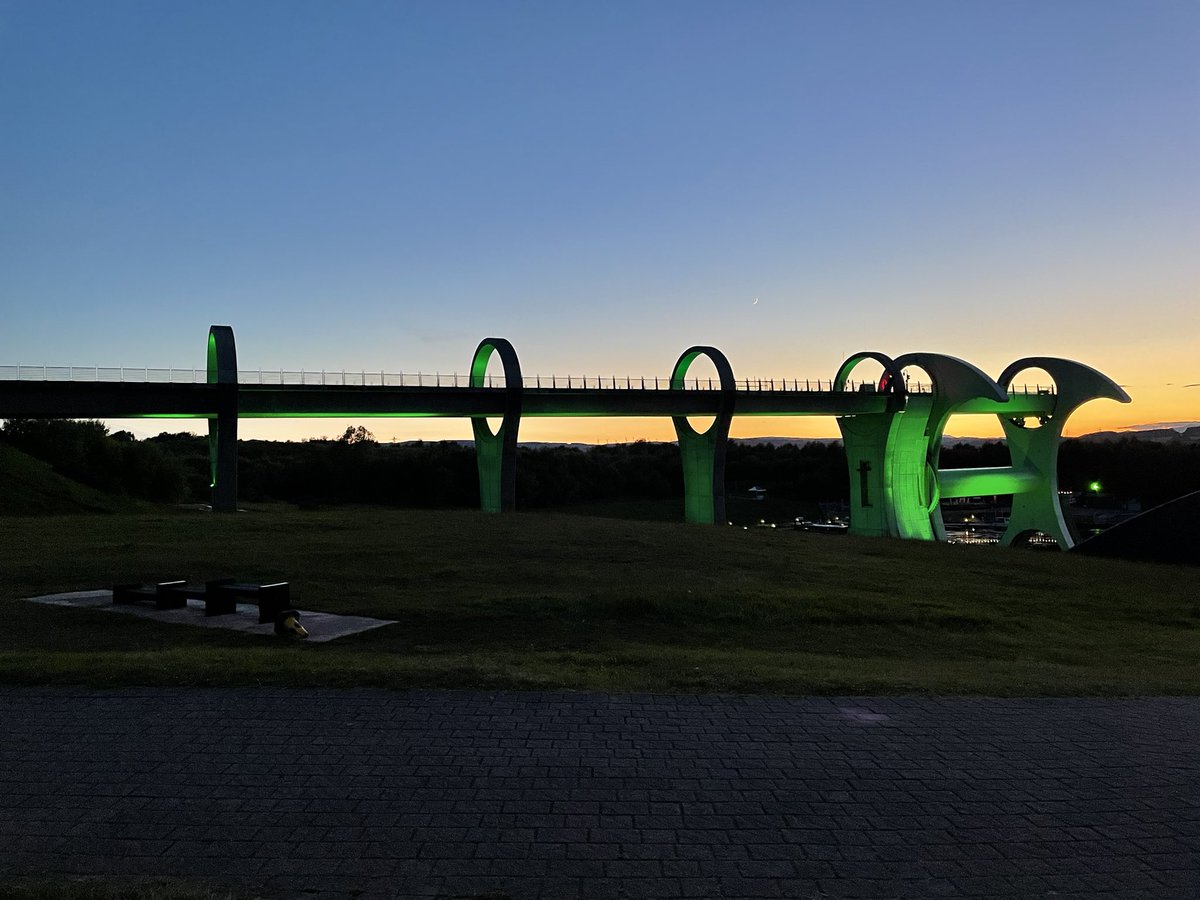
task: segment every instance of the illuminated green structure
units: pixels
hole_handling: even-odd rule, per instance
[[[1023,540],[1036,530],[1052,536],[1065,550],[1077,543],[1078,537],[1072,533],[1059,502],[1057,471],[1058,452],[1067,419],[1074,410],[1092,399],[1105,398],[1127,403],[1131,399],[1123,389],[1097,370],[1069,360],[1033,356],[1008,365],[998,382],[1006,388],[1022,370],[1039,367],[1051,375],[1057,387],[1054,407],[1048,414],[1036,415],[1037,424],[1032,427],[1019,409],[998,412],[1013,463],[1010,467],[993,472],[986,470],[960,470],[943,491],[943,496],[952,497],[991,493],[1012,493],[1013,501],[1010,523],[1000,541],[1006,545]]]
[[[997,383],[976,367],[954,357],[924,353],[907,354],[892,360],[878,353],[860,353],[849,358],[838,372],[834,387],[843,389],[853,368],[868,358],[883,364],[885,373],[878,390],[891,398],[890,407],[882,413],[839,418],[851,474],[851,532],[860,534],[943,541],[946,537],[939,504],[942,499],[977,496],[1012,495],[1012,512],[1000,543],[1006,545],[1025,540],[1036,531],[1049,535],[1066,550],[1078,542],[1063,513],[1058,494],[1057,457],[1063,429],[1070,414],[1086,401],[1103,397],[1129,403],[1126,392],[1101,373],[1077,362],[1049,357],[1024,358],[1007,367]],[[996,414],[1005,432],[1012,461],[1011,466],[981,469],[940,470],[938,462],[945,425],[952,414]],[[1008,392],[1015,375],[1029,368],[1039,368],[1051,375],[1058,389],[1030,395]],[[907,394],[904,385],[904,370],[920,368],[930,377],[931,393]],[[1038,426],[1029,428],[1027,419],[1036,418]]]
[[[660,416],[672,418],[680,449],[687,522],[708,524],[725,522],[724,466],[732,416],[835,416],[842,434],[850,470],[851,531],[856,534],[924,540],[945,540],[939,500],[955,497],[1013,495],[1012,516],[1001,543],[1018,542],[1037,530],[1050,536],[1066,549],[1076,543],[1059,502],[1056,470],[1058,449],[1069,414],[1095,397],[1128,402],[1130,397],[1106,376],[1080,363],[1049,357],[1022,358],[1005,369],[997,382],[961,359],[939,354],[911,353],[893,359],[878,352],[860,352],[846,359],[830,383],[739,386],[728,359],[713,346],[692,346],[680,356],[663,388],[631,379],[575,380],[527,383],[512,344],[503,338],[485,338],[475,350],[466,384],[428,384],[346,383],[286,383],[240,382],[233,328],[214,324],[208,334],[206,383],[29,381],[0,379],[0,417],[67,418],[191,417],[209,419],[213,510],[234,511],[237,503],[237,434],[239,418],[353,417],[466,417],[472,420],[483,510],[502,513],[516,508],[516,448],[523,416]],[[985,469],[940,470],[939,453],[946,422],[955,414],[996,414],[1005,430],[1012,461],[1009,466]],[[1032,394],[1012,391],[1013,377],[1030,367],[1048,371],[1057,387]],[[852,370],[869,359],[883,367],[882,380],[850,390]],[[717,370],[716,384],[688,383],[687,372],[698,357],[706,356]],[[924,371],[931,389],[909,391],[908,370]],[[500,384],[486,373],[492,356],[500,357]],[[704,433],[693,428],[688,417],[713,417]],[[486,419],[500,418],[500,427],[493,433]]]
[[[516,505],[516,449],[521,416],[522,380],[518,358],[510,342],[501,338],[486,338],[477,348],[472,362],[470,374],[470,388],[485,388],[488,363],[494,352],[500,355],[505,381],[503,419],[496,433],[492,432],[486,418],[476,416],[471,419],[479,474],[481,509],[490,512],[513,511]]]
[[[237,445],[238,399],[236,348],[231,326],[212,326],[209,333],[207,359],[207,383],[215,386],[216,414],[208,419],[211,476],[212,506],[214,510],[231,511],[236,510],[237,496]]]
[[[674,391],[684,390],[686,372],[697,357],[704,355],[711,360],[718,373],[720,392],[719,407],[708,429],[702,433],[694,429],[686,416],[678,415],[672,417],[682,458],[686,521],[701,524],[725,523],[724,468],[728,436],[734,410],[736,389],[731,366],[723,353],[714,347],[696,346],[686,350],[675,364],[669,388]]]

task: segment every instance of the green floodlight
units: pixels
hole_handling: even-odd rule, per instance
[[[1102,484],[1098,481],[1091,481],[1088,486],[1088,490],[1094,493],[1100,493],[1102,489]]]

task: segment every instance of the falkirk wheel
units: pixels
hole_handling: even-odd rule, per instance
[[[683,473],[685,520],[701,524],[725,523],[724,469],[731,422],[735,416],[835,416],[845,445],[850,476],[850,533],[921,540],[946,539],[939,503],[946,498],[1011,495],[1012,513],[1000,543],[1013,544],[1041,531],[1067,550],[1077,543],[1059,500],[1056,463],[1065,425],[1074,410],[1094,398],[1130,402],[1125,391],[1105,375],[1081,363],[1053,357],[1018,358],[994,379],[968,362],[943,354],[918,352],[892,357],[871,350],[850,355],[829,381],[738,382],[728,358],[714,346],[691,346],[679,356],[668,379],[524,377],[515,347],[504,338],[484,338],[472,356],[468,375],[409,378],[370,374],[335,377],[266,378],[261,370],[239,371],[233,328],[216,324],[209,329],[206,368],[190,383],[176,383],[175,370],[164,380],[128,377],[122,369],[117,379],[77,380],[68,366],[65,380],[42,369],[42,380],[21,371],[0,379],[0,417],[57,418],[191,417],[208,419],[213,510],[232,511],[237,504],[237,433],[240,419],[310,417],[463,417],[472,419],[482,509],[498,513],[516,509],[517,436],[524,417],[654,416],[671,418],[677,435]],[[961,414],[996,415],[1003,429],[1011,459],[1007,466],[948,470],[938,467],[942,438],[949,417]],[[1031,392],[1013,388],[1015,377],[1032,368],[1049,373],[1054,385]],[[850,376],[865,361],[882,366],[882,378],[855,385]],[[689,368],[703,356],[715,367],[716,379],[688,379]],[[696,430],[688,417],[712,417],[706,431]],[[910,391],[909,371],[923,372],[926,378]],[[487,374],[493,356],[502,364],[500,376]],[[487,420],[500,420],[494,431]]]

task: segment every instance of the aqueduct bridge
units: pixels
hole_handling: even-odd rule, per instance
[[[725,522],[724,460],[732,416],[836,416],[850,465],[851,533],[930,540],[946,539],[938,501],[954,497],[1012,495],[1012,513],[1001,543],[1010,544],[1040,530],[1068,549],[1077,542],[1058,499],[1057,456],[1066,420],[1081,404],[1100,397],[1129,403],[1126,392],[1105,375],[1081,363],[1050,357],[1026,357],[1011,364],[995,380],[968,362],[938,353],[909,353],[894,358],[872,351],[852,354],[829,381],[737,381],[727,357],[713,346],[694,346],[683,352],[666,380],[523,378],[516,351],[505,338],[486,338],[478,344],[467,376],[427,376],[416,380],[363,374],[275,379],[259,371],[239,373],[232,327],[211,326],[203,380],[177,377],[174,370],[119,372],[118,379],[77,380],[71,369],[0,367],[0,418],[205,418],[209,423],[213,510],[234,511],[237,503],[237,435],[239,418],[362,417],[466,417],[472,419],[483,509],[500,512],[516,508],[516,441],[523,416],[671,417],[677,434],[684,476],[686,520],[698,523]],[[940,470],[938,461],[945,424],[955,414],[997,415],[1011,455],[1010,466]],[[1045,370],[1055,384],[1030,389],[1013,387],[1016,376],[1030,369]],[[869,359],[882,366],[882,378],[864,383],[850,381],[855,367]],[[688,379],[689,367],[702,355],[716,368],[716,379]],[[693,429],[688,417],[713,417],[705,431]],[[492,355],[499,357],[503,375],[487,374]],[[487,419],[501,420],[494,432]]]

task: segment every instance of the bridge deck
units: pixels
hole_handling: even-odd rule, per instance
[[[22,381],[0,381],[0,418],[70,417],[75,418],[211,418],[216,414],[223,391],[236,390],[239,418],[372,417],[459,417],[502,416],[505,410],[505,388],[275,385],[242,384],[238,385]],[[640,417],[716,414],[722,392],[704,389],[669,390],[646,388],[523,388],[521,416]],[[802,390],[738,390],[734,414],[756,416],[849,416],[885,412],[890,396],[874,392]],[[1055,395],[1016,393],[1005,403],[981,399],[968,402],[956,412],[972,414],[1043,415],[1054,411]]]

